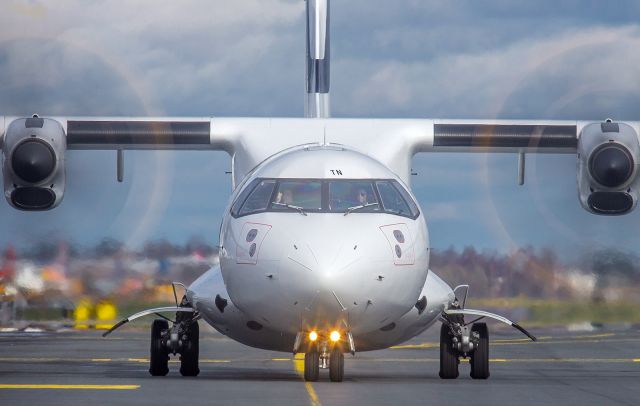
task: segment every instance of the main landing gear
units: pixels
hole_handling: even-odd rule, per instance
[[[200,371],[198,366],[199,350],[199,328],[198,323],[199,315],[183,298],[183,302],[180,306],[149,309],[135,314],[119,322],[102,335],[105,337],[128,322],[147,315],[155,314],[163,318],[154,320],[151,327],[150,358],[150,366],[149,371],[152,376],[165,376],[169,373],[168,363],[170,354],[180,354],[180,373],[184,376],[197,376]],[[176,320],[174,321],[162,315],[161,312],[176,312]],[[172,326],[168,327],[171,321]]]
[[[120,321],[102,335],[105,337],[129,322],[148,315],[154,314],[162,318],[153,320],[151,327],[150,354],[150,364],[149,371],[152,376],[165,376],[169,373],[168,363],[170,354],[180,354],[180,373],[184,376],[197,376],[200,372],[198,364],[199,354],[199,328],[198,321],[200,316],[184,295],[179,304],[176,292],[176,285],[185,286],[174,281],[173,287],[176,306],[147,309],[134,314]],[[161,314],[162,313],[175,313],[175,321]],[[171,327],[168,326],[171,321]]]
[[[486,379],[490,376],[489,367],[489,335],[487,325],[479,320],[486,318],[493,319],[514,327],[533,341],[538,339],[518,324],[502,316],[484,311],[465,308],[465,304],[468,291],[468,285],[460,285],[454,289],[455,300],[449,308],[443,310],[441,317],[442,323],[440,337],[440,369],[439,376],[443,379],[456,379],[459,375],[458,367],[460,358],[468,358],[471,368],[470,376],[474,379]],[[476,317],[472,322],[466,323],[464,319],[465,315]]]
[[[170,329],[167,319],[157,319],[153,321],[151,331],[150,358],[150,366],[149,371],[152,376],[165,376],[169,371],[168,366],[169,354],[180,354],[180,372],[182,376],[197,376],[200,372],[198,364],[199,352],[199,326],[196,318],[184,313],[177,313],[176,320]]]
[[[488,329],[486,323],[474,323],[470,330],[468,326],[456,324],[448,324],[443,323],[441,327],[440,338],[440,369],[439,376],[443,379],[456,379],[459,375],[459,361],[461,357],[469,358],[471,367],[471,371],[470,376],[474,379],[486,379],[490,376],[489,369],[489,338]]]
[[[490,376],[489,367],[489,335],[487,325],[478,321],[486,317],[500,321],[515,328],[535,342],[536,338],[518,324],[498,315],[483,311],[470,309],[452,308],[443,310],[440,340],[440,378],[445,379],[454,379],[458,377],[459,358],[468,358],[471,368],[470,376],[474,379],[486,379]],[[473,322],[465,323],[464,319],[465,315],[478,317]]]

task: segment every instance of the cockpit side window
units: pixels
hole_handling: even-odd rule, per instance
[[[377,181],[376,184],[381,197],[385,212],[407,216],[414,216],[407,203],[398,190],[394,186],[391,181]]]
[[[417,217],[419,213],[419,210],[417,205],[414,200],[404,187],[398,182],[394,180],[393,183],[394,187],[397,189],[409,206],[411,212],[411,216],[413,217]]]
[[[261,182],[261,179],[255,179],[248,185],[244,188],[236,198],[231,208],[231,214],[235,217],[239,216],[240,209],[242,205],[245,201],[247,197],[253,190],[257,184]]]
[[[258,184],[254,188],[242,206],[239,213],[240,216],[262,211],[266,210],[269,205],[272,194],[276,184],[276,180],[260,180]]]

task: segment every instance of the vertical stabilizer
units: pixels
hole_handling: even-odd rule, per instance
[[[306,84],[305,117],[326,118],[330,116],[329,92],[330,82],[330,31],[329,0],[306,0],[306,68]]]

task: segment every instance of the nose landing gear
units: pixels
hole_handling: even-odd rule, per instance
[[[310,382],[316,382],[319,378],[319,369],[329,369],[329,377],[332,382],[342,382],[344,377],[344,354],[342,350],[342,346],[338,343],[330,344],[327,340],[320,343],[311,343],[305,355],[304,370],[304,380]]]

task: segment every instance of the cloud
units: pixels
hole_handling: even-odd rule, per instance
[[[640,2],[619,0],[614,8],[603,2],[554,1],[518,4],[504,0],[446,2],[438,0],[354,0],[332,3],[332,108],[335,116],[488,118],[500,117],[601,119],[607,117],[637,119],[640,100],[640,30],[637,20]],[[303,114],[304,54],[304,0],[186,1],[163,3],[147,0],[133,2],[64,0],[53,2],[8,0],[0,16],[0,114],[146,115],[299,116]],[[229,180],[223,173],[230,163],[224,154],[127,152],[125,185],[115,184],[115,158],[113,152],[69,153],[68,192],[62,205],[51,213],[19,213],[5,205],[0,207],[0,245],[10,240],[28,242],[57,233],[84,243],[107,235],[138,241],[160,235],[179,241],[200,233],[215,243],[220,216],[228,198]],[[587,236],[585,240],[615,244],[619,228],[628,246],[637,246],[637,214],[619,221],[592,217],[577,207],[572,161],[529,158],[527,186],[515,187],[515,157],[453,155],[420,156],[413,162],[420,175],[413,179],[413,188],[431,219],[439,246],[474,244],[486,247],[507,247],[509,243],[564,244],[568,251],[578,243],[561,230]],[[152,204],[157,210],[144,227],[138,223]],[[150,200],[153,190],[162,191]]]
[[[621,100],[640,99],[640,82],[634,78],[640,77],[640,55],[630,50],[640,48],[640,30],[636,25],[619,28],[578,29],[558,37],[522,41],[482,53],[445,54],[430,60],[407,62],[394,59],[370,59],[366,61],[348,58],[337,63],[339,96],[334,104],[336,108],[351,116],[389,115],[443,117],[524,118],[602,118],[607,115],[630,117],[636,110]]]

